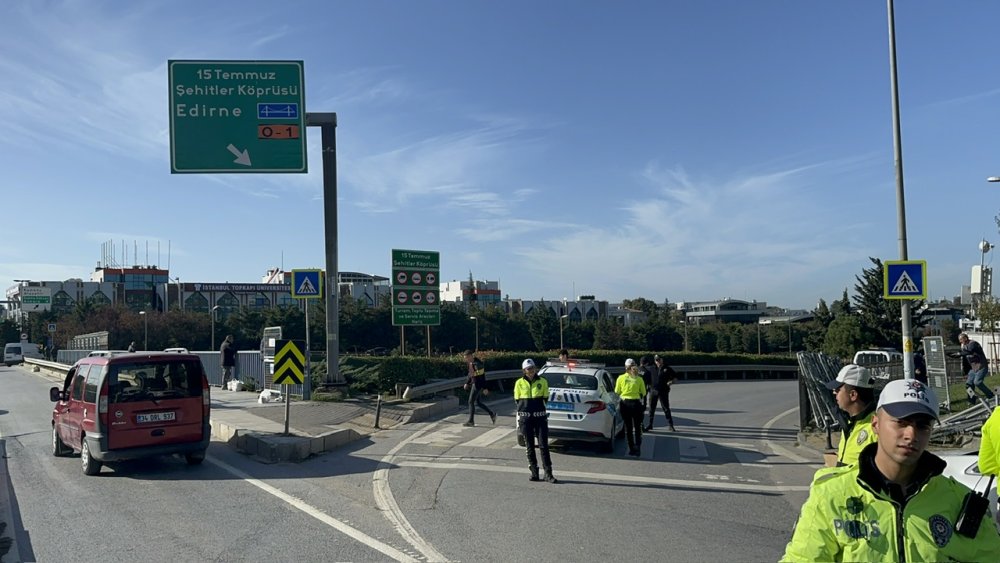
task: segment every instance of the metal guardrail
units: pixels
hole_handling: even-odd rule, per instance
[[[698,366],[670,366],[684,379],[696,379],[688,375],[696,375],[703,379],[747,379],[788,378],[795,379],[800,367],[793,365],[700,365]],[[416,386],[408,386],[402,394],[402,398],[408,400],[422,397],[462,387],[467,380],[467,375]],[[499,381],[521,377],[522,370],[498,370],[485,373],[487,381]],[[622,367],[607,368],[611,372],[624,372],[626,368]],[[758,377],[748,377],[748,374],[756,374]]]
[[[273,389],[282,390],[282,385],[273,385],[273,377],[267,373],[265,364],[261,360],[259,351],[238,351],[237,356],[237,364],[234,370],[234,376],[241,381],[245,381],[249,378],[253,378],[257,385],[257,389]],[[25,358],[26,363],[32,364],[61,373],[65,375],[75,362],[88,355],[90,351],[67,350],[59,352],[60,362],[54,362]],[[210,385],[221,385],[222,379],[222,369],[220,363],[220,353],[216,351],[192,351],[191,353],[198,356],[204,367],[208,381]],[[303,385],[290,385],[287,392],[292,395],[302,395]]]

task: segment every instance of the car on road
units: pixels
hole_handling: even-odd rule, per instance
[[[981,475],[978,465],[978,451],[948,454],[939,452],[934,453],[948,464],[942,474],[947,477],[951,477],[972,489],[982,493],[990,477]],[[994,479],[989,494],[989,503],[990,509],[995,519],[995,523],[1000,531],[1000,506],[998,506],[998,483]]]
[[[125,354],[82,358],[69,369],[62,386],[50,388],[50,400],[55,403],[52,413],[52,454],[59,457],[79,451],[83,472],[87,475],[97,475],[105,463],[181,453],[191,465],[202,463],[211,439],[209,385],[203,366],[197,355],[159,352],[141,354]]]
[[[623,431],[624,425],[619,408],[620,398],[614,392],[614,380],[603,364],[590,363],[584,360],[572,360],[565,362],[549,360],[537,374],[547,380],[549,391],[549,398],[547,403],[549,438],[555,440],[575,441],[596,443],[606,452],[614,451],[617,438]],[[524,446],[524,436],[518,431],[518,444]]]
[[[3,362],[8,367],[17,364],[23,363],[25,357],[32,358],[41,359],[42,355],[38,351],[37,345],[26,341],[20,342],[6,343],[4,347],[4,353]]]

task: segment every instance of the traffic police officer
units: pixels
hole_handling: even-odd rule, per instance
[[[938,403],[933,391],[921,382],[910,379],[889,382],[881,393],[872,427],[878,435],[878,441],[864,448],[856,465],[834,468],[814,481],[781,561],[996,561],[1000,550],[1000,535],[988,512],[969,530],[957,525],[963,518],[963,504],[971,489],[941,474],[947,463],[926,450],[934,420],[938,419]]]
[[[536,433],[541,454],[545,482],[558,483],[552,472],[552,466],[548,444],[548,430],[546,404],[549,395],[547,380],[537,376],[537,369],[533,360],[529,358],[522,362],[523,377],[516,380],[514,388],[514,397],[517,407],[517,416],[525,439],[526,453],[530,471],[530,481],[539,481],[538,463],[535,452]]]
[[[826,387],[833,392],[837,406],[848,415],[838,446],[837,466],[856,464],[861,451],[869,444],[876,440],[876,435],[872,430],[871,419],[875,409],[874,392],[874,379],[868,369],[855,364],[848,364],[842,368],[835,379],[826,383]]]
[[[638,457],[641,451],[644,406],[643,399],[646,395],[646,387],[634,359],[628,358],[625,363],[626,371],[617,378],[615,386],[615,393],[622,399],[620,408],[624,423],[629,450],[628,455]]]

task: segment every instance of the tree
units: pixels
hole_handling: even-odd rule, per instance
[[[823,345],[823,351],[827,354],[842,358],[851,358],[856,350],[862,346],[862,330],[860,318],[850,315],[843,315],[835,318],[831,323],[826,333]]]
[[[555,313],[549,309],[544,307],[535,307],[527,315],[528,328],[535,346],[536,350],[541,351],[554,349],[558,346],[559,326]]]
[[[640,297],[635,299],[623,299],[622,304],[623,308],[628,309],[636,310],[644,312],[651,317],[657,314],[659,307],[654,301]]]
[[[834,315],[828,307],[824,299],[821,298],[816,308],[812,312],[814,320],[818,322],[824,329],[828,328],[834,317]]]
[[[843,291],[842,298],[833,302],[831,306],[831,313],[834,318],[843,315],[849,315],[853,314],[851,303],[846,287]]]

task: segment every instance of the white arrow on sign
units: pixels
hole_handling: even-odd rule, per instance
[[[237,157],[234,161],[235,163],[247,166],[251,166],[251,161],[248,152],[245,148],[242,152],[237,149],[233,144],[229,144],[227,148],[231,153]]]

